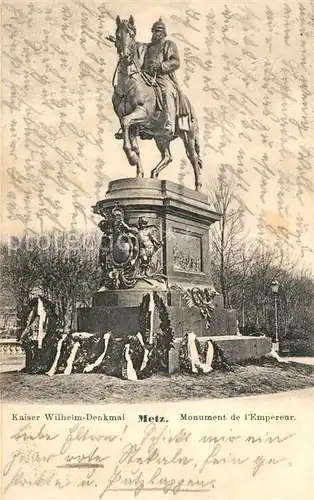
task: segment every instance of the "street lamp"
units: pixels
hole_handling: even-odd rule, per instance
[[[277,300],[277,296],[279,287],[279,283],[276,279],[272,281],[271,286],[272,291],[274,295],[274,313],[275,333],[275,338],[273,343],[273,347],[275,351],[279,352],[279,348],[278,327],[278,317]]]

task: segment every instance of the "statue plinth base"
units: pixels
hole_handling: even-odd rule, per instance
[[[111,330],[114,335],[136,334],[141,328],[140,305],[144,295],[157,291],[167,308],[172,327],[177,338],[193,330],[199,336],[208,334],[217,335],[236,335],[236,312],[222,309],[221,296],[216,297],[210,330],[206,328],[206,320],[200,313],[199,308],[187,304],[180,289],[172,289],[177,285],[183,290],[198,288],[202,290],[211,287],[209,227],[220,219],[220,215],[210,208],[207,195],[166,180],[127,178],[110,182],[105,199],[98,202],[94,210],[105,218],[118,208],[123,211],[118,213],[120,219],[122,214],[126,234],[132,228],[137,229],[139,218],[147,220],[147,227],[154,228],[155,238],[163,244],[152,256],[153,267],[158,264],[163,279],[157,279],[154,273],[143,275],[128,289],[115,288],[114,283],[107,279],[99,291],[95,294],[92,309],[80,309],[78,313],[78,326],[80,330],[93,331]],[[114,220],[109,229],[111,242],[108,246],[107,254],[113,251],[114,233],[115,229]],[[160,322],[155,311],[154,328],[158,328]],[[113,265],[111,260],[107,272],[108,276]],[[119,237],[120,224],[115,232]],[[118,270],[123,270],[123,261]]]
[[[104,200],[98,202],[96,206],[96,212],[100,214],[109,212],[117,206],[122,208],[124,212],[124,218],[128,225],[136,227],[140,218],[145,218],[151,227],[155,226],[157,238],[163,242],[162,248],[154,254],[154,259],[160,261],[162,271],[166,278],[165,282],[168,289],[173,284],[179,284],[190,287],[199,285],[207,287],[211,284],[210,269],[209,229],[212,224],[220,220],[220,214],[210,209],[207,195],[166,180],[161,180],[134,178],[127,178],[113,181],[109,183],[108,191]]]
[[[237,333],[236,311],[223,309],[221,296],[217,295],[214,300],[214,309],[210,315],[211,323],[208,329],[208,318],[201,313],[199,305],[193,305],[193,291],[197,290],[202,300],[206,302],[206,290],[213,288],[210,269],[210,246],[209,229],[212,224],[220,220],[220,215],[211,209],[206,195],[165,180],[127,178],[113,181],[109,184],[105,199],[98,202],[93,210],[104,217],[102,229],[105,243],[104,278],[103,286],[94,296],[92,308],[78,308],[78,330],[92,333],[110,331],[117,337],[135,334],[141,331],[142,321],[140,306],[145,295],[157,292],[166,307],[175,337],[179,339],[186,333],[193,331],[198,337],[213,336],[234,336],[241,340]],[[153,313],[153,331],[155,335],[161,325],[156,308]],[[157,243],[162,241],[162,245],[150,245],[153,233]],[[143,231],[143,219],[145,224]]]
[[[93,308],[78,308],[78,330],[92,332],[110,331],[117,337],[136,334],[141,330],[142,320],[140,306],[144,295],[151,293],[152,288],[140,290],[127,290],[103,291],[95,294]],[[199,337],[209,335],[215,336],[228,335],[236,335],[237,322],[235,310],[223,309],[220,305],[220,300],[216,301],[215,309],[212,313],[212,321],[210,327],[206,328],[206,319],[201,316],[199,308],[195,306],[187,306],[185,300],[180,292],[155,289],[166,306],[169,317],[175,336],[179,338],[193,330]],[[154,333],[159,329],[160,321],[156,308],[153,316]]]

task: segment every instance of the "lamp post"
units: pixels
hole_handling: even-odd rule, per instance
[[[280,351],[279,350],[278,326],[278,315],[277,300],[277,296],[279,287],[279,283],[276,279],[272,281],[271,286],[272,291],[274,295],[274,314],[275,334],[275,338],[273,341],[273,347],[276,352]]]

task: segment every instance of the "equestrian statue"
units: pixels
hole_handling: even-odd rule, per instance
[[[117,15],[115,37],[110,36],[106,38],[115,44],[119,58],[113,78],[114,95],[112,99],[114,110],[119,118],[121,127],[114,137],[123,140],[123,148],[127,157],[129,164],[136,166],[137,177],[144,177],[144,171],[141,162],[137,138],[154,140],[161,155],[161,160],[151,172],[151,178],[158,178],[159,173],[172,161],[170,142],[179,137],[183,140],[186,154],[194,170],[196,192],[201,189],[201,178],[202,160],[200,154],[198,123],[192,105],[180,89],[174,72],[181,66],[177,45],[167,38],[166,27],[161,18],[152,25],[152,37],[150,43],[136,42],[136,28],[132,14],[128,20],[122,20]]]

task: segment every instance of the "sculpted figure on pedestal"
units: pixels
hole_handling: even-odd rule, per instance
[[[148,278],[161,279],[164,277],[160,273],[160,261],[152,261],[156,253],[161,247],[163,243],[156,238],[155,234],[158,227],[148,224],[148,220],[144,217],[139,217],[136,225],[132,226],[127,224],[124,219],[124,212],[122,207],[116,206],[110,211],[103,211],[95,207],[94,211],[105,218],[98,225],[103,233],[99,255],[99,261],[104,273],[104,283],[107,288],[117,289],[130,288],[134,287],[138,280]]]

